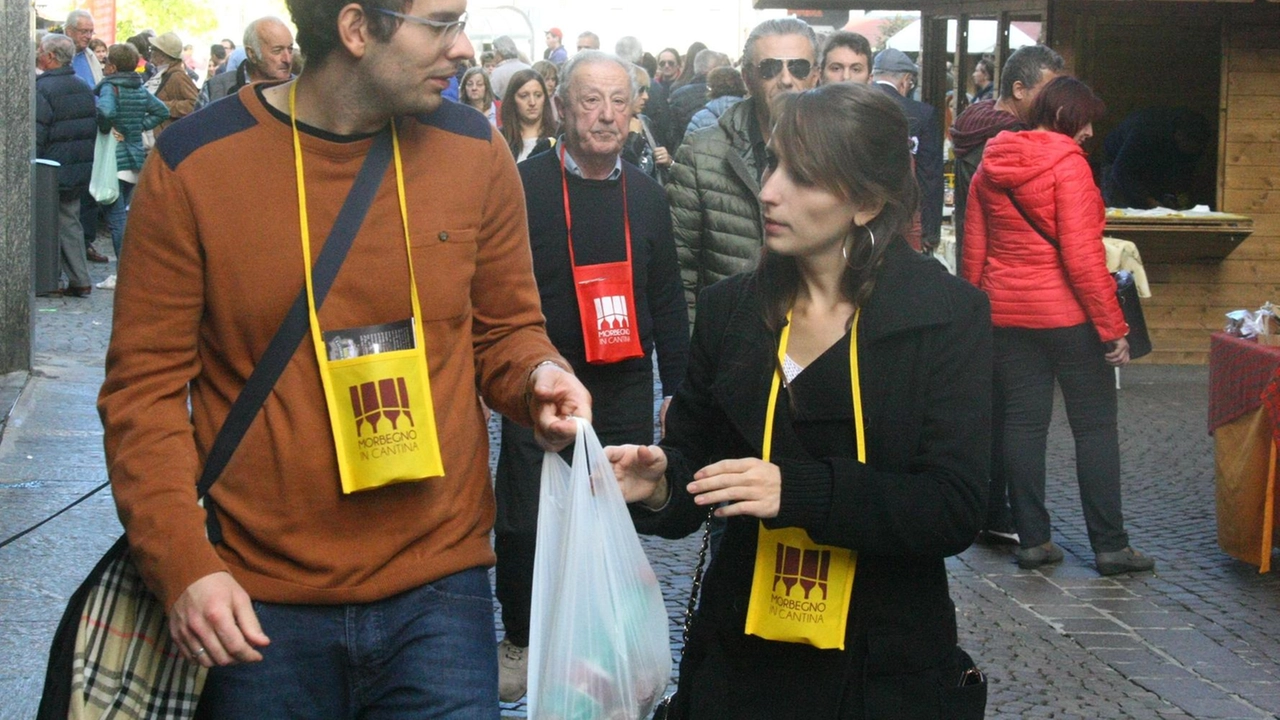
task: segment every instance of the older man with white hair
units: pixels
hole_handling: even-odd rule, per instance
[[[494,39],[492,46],[492,50],[499,62],[490,74],[490,83],[495,97],[501,100],[504,96],[511,77],[521,70],[532,68],[529,64],[520,59],[520,54],[513,39],[508,36],[504,35]]]
[[[291,77],[294,52],[294,39],[287,25],[279,17],[267,16],[252,21],[246,26],[243,38],[246,60],[233,72],[226,72],[213,77],[205,85],[201,92],[201,98],[197,105],[199,107],[233,93],[245,85],[257,82],[277,82],[287,80]]]
[[[662,187],[635,166],[620,159],[636,89],[629,64],[618,57],[598,51],[582,51],[566,62],[554,100],[564,124],[564,137],[554,151],[541,153],[518,165],[525,194],[534,271],[548,336],[595,399],[595,429],[603,445],[653,443],[653,355],[656,349],[663,396],[670,397],[685,374],[688,357],[688,329],[669,210]],[[505,701],[517,701],[526,689],[533,565],[536,544],[540,473],[544,454],[530,431],[504,418],[496,481],[497,515],[495,522],[496,590],[507,635],[499,646],[499,697]],[[579,284],[580,272],[605,281]]]
[[[37,66],[42,72],[36,79],[36,157],[58,162],[59,208],[58,230],[62,268],[69,281],[63,294],[82,297],[91,293],[91,280],[87,269],[81,217],[81,196],[88,188],[93,164],[94,146],[97,133],[94,92],[76,77],[71,66],[77,46],[67,35],[51,33],[42,37],[36,57]]]
[[[75,52],[71,65],[77,77],[93,88],[102,80],[103,74],[102,66],[95,53],[88,46],[94,35],[95,23],[92,14],[85,10],[79,9],[70,12],[64,25],[64,34],[74,42]]]

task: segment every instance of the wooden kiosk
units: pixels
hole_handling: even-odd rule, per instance
[[[1223,328],[1226,312],[1240,308],[1256,309],[1266,299],[1280,303],[1280,0],[1208,1],[1140,0],[756,0],[757,8],[916,10],[922,14],[922,100],[942,109],[946,102],[945,62],[952,60],[957,78],[968,78],[975,60],[967,51],[969,20],[997,20],[999,31],[995,52],[997,73],[1007,55],[1010,24],[1024,21],[1041,23],[1041,40],[1063,55],[1069,72],[1088,83],[1108,104],[1107,116],[1095,126],[1095,139],[1085,148],[1094,156],[1101,156],[1100,140],[1130,112],[1152,106],[1188,106],[1210,119],[1215,131],[1200,171],[1213,210],[1235,216],[1215,219],[1111,220],[1107,233],[1134,241],[1141,252],[1154,295],[1143,303],[1155,347],[1147,363],[1206,364],[1209,333]],[[956,19],[955,54],[947,53],[947,23]]]

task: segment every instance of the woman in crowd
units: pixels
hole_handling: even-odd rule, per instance
[[[1060,386],[1076,448],[1077,477],[1089,538],[1099,573],[1106,575],[1154,569],[1154,561],[1130,548],[1122,514],[1116,392],[1111,367],[1124,365],[1129,360],[1128,328],[1116,298],[1116,284],[1107,270],[1102,236],[1105,222],[1102,198],[1080,144],[1092,135],[1092,122],[1104,116],[1105,105],[1083,82],[1067,76],[1049,82],[1035,98],[1028,121],[1035,129],[1019,133],[1003,132],[988,142],[981,166],[973,178],[965,220],[963,276],[990,296],[993,316],[997,416],[1002,416],[1001,464],[1021,545],[1016,552],[1017,563],[1026,570],[1062,561],[1064,552],[1051,541],[1050,518],[1045,506],[1046,440],[1052,412],[1055,379]]]
[[[707,104],[693,115],[685,131],[685,137],[697,130],[714,125],[728,108],[742,100],[747,94],[746,86],[739,70],[731,67],[719,67],[710,71],[707,76]]]
[[[977,62],[972,75],[974,86],[974,95],[971,102],[975,103],[994,98],[994,65],[990,60],[983,58]]]
[[[480,66],[467,69],[461,80],[463,102],[484,114],[496,128],[498,124],[498,112],[497,107],[487,73]]]
[[[694,60],[696,55],[703,50],[708,49],[706,45],[700,42],[694,42],[689,47],[684,56],[684,63],[678,76],[671,84],[670,90],[674,90],[687,84],[692,81],[695,75],[694,66]]]
[[[107,63],[107,58],[108,48],[105,42],[99,38],[92,38],[89,43],[89,48],[95,55],[100,65],[105,67]]]
[[[669,409],[662,445],[606,447],[639,531],[674,538],[692,533],[712,512],[727,519],[725,534],[709,566],[682,660],[675,708],[680,718],[982,718],[986,687],[969,657],[956,647],[956,612],[949,595],[944,558],[966,549],[980,528],[988,466],[991,331],[987,298],[908,247],[903,237],[918,205],[904,115],[892,98],[868,85],[834,84],[787,97],[779,111],[760,197],[765,219],[765,246],[756,270],[715,284],[699,297],[689,370]],[[775,615],[821,613],[835,645],[784,639],[750,622]],[[795,552],[771,538],[778,531],[805,536]],[[775,575],[775,553],[798,558],[802,549],[813,565],[784,563]]]
[[[122,245],[128,206],[146,155],[142,140],[142,131],[151,130],[169,118],[170,113],[167,105],[143,88],[141,76],[135,71],[140,55],[130,43],[112,45],[109,49],[104,70],[105,76],[97,89],[97,119],[99,132],[114,132],[117,137],[116,157],[120,191],[118,199],[105,209],[117,260],[121,259]]]
[[[501,132],[513,154],[518,162],[549,149],[555,145],[556,125],[549,110],[550,100],[542,76],[532,69],[518,71],[512,76],[501,104],[499,115]]]
[[[632,73],[637,89],[636,95],[631,108],[631,118],[629,122],[629,133],[623,147],[622,158],[638,167],[649,176],[661,184],[665,184],[665,172],[673,162],[669,152],[655,138],[649,118],[642,114],[648,101],[651,80],[647,70],[637,65],[632,65]]]
[[[531,67],[542,76],[546,90],[547,102],[547,108],[554,124],[558,127],[560,120],[555,105],[551,100],[554,96],[559,83],[559,67],[547,60],[541,60],[534,63]]]

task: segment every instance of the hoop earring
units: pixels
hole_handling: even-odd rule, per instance
[[[863,226],[866,231],[870,237],[870,241],[873,248],[876,242],[874,234],[868,224],[867,226]]]

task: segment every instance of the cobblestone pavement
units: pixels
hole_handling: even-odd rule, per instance
[[[988,718],[1271,718],[1280,716],[1280,578],[1227,558],[1217,547],[1214,511],[1212,441],[1205,433],[1207,370],[1201,367],[1136,366],[1123,371],[1121,421],[1125,515],[1134,546],[1158,558],[1158,572],[1137,577],[1101,578],[1094,572],[1074,481],[1073,447],[1059,405],[1049,443],[1049,501],[1056,539],[1068,553],[1063,565],[1043,571],[1019,571],[1009,549],[977,546],[948,561],[963,643],[990,677]],[[0,376],[0,417],[13,408],[0,433],[0,540],[51,513],[104,480],[100,428],[93,402],[102,377],[103,356],[110,329],[111,292],[95,290],[92,297],[36,299],[36,368],[30,377]],[[32,718],[41,687],[48,642],[69,593],[120,531],[110,496],[104,491],[0,552],[0,720]],[[675,651],[698,538],[675,542],[645,539],[645,546],[666,592]],[[523,716],[523,704],[504,705],[504,716]],[[92,266],[97,281],[113,267]]]

